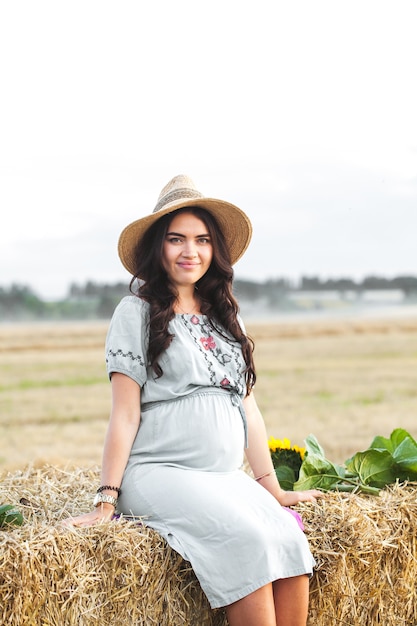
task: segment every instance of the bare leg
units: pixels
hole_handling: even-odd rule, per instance
[[[276,618],[276,622],[277,626],[305,626],[307,621],[308,611],[309,589],[309,579],[307,575],[303,575],[294,577],[277,580],[273,584]]]
[[[226,607],[226,612],[229,624],[229,626],[276,626],[276,622],[272,584],[268,584],[260,588],[236,602]]]

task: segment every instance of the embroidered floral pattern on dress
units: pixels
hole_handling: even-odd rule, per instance
[[[203,355],[210,375],[210,380],[212,385],[234,390],[241,396],[245,387],[242,366],[240,346],[235,340],[226,336],[225,332],[220,328],[214,330],[219,333],[223,341],[217,344],[213,333],[213,329],[205,316],[192,315],[190,319],[186,315],[182,315],[181,317],[185,326],[189,331],[191,336]],[[212,361],[213,357],[222,366],[234,361],[236,365],[236,380],[232,381],[224,374],[222,380],[217,378],[214,365]],[[226,342],[229,350],[225,350],[224,342]]]
[[[216,344],[213,337],[209,336],[210,337],[201,337],[200,340],[201,343],[206,350],[213,350],[216,348]]]
[[[215,353],[215,354],[217,358],[220,363],[225,364],[230,363],[232,359],[231,355],[230,355],[226,353],[221,353],[220,350],[216,350]]]
[[[133,362],[137,361],[141,366],[145,365],[144,361],[141,355],[136,355],[136,356],[130,351],[125,353],[120,348],[116,351],[112,350],[113,349],[108,349],[107,356],[110,357],[122,357],[130,359]],[[110,358],[106,358],[106,362],[108,363]]]

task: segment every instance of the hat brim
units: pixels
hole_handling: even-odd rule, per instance
[[[236,206],[225,201],[212,198],[192,198],[169,203],[163,209],[139,219],[126,226],[119,237],[118,248],[118,253],[123,265],[131,274],[135,273],[134,253],[145,233],[152,224],[165,215],[185,207],[199,207],[205,209],[215,217],[224,236],[230,255],[232,266],[243,256],[249,244],[252,236],[252,225],[246,214]]]

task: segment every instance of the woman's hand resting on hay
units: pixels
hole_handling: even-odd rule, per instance
[[[310,490],[302,491],[286,491],[282,490],[277,498],[282,506],[292,506],[297,504],[301,502],[316,502],[317,499],[324,497],[325,493],[315,489]]]
[[[77,527],[86,527],[111,521],[115,512],[115,508],[109,504],[102,503],[102,504],[98,506],[91,512],[74,517],[70,517],[62,522],[63,526],[68,527],[74,526]]]

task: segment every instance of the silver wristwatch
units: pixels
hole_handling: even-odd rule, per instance
[[[113,496],[101,493],[97,493],[94,498],[93,503],[94,507],[97,507],[99,504],[104,503],[108,503],[116,507],[117,503],[117,498],[113,497]]]

